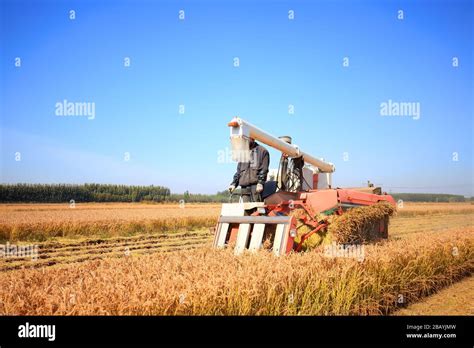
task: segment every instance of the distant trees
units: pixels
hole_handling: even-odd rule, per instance
[[[221,203],[229,201],[229,195],[228,191],[217,192],[216,194],[197,194],[189,193],[189,191],[186,191],[182,194],[171,194],[168,199],[168,201],[175,202],[183,201],[187,203]]]
[[[171,194],[168,188],[160,186],[138,186],[116,185],[94,184],[75,185],[73,184],[0,184],[0,202],[43,202],[47,203],[68,202],[71,200],[78,202],[132,202],[147,201],[162,202],[167,200]]]
[[[391,194],[396,201],[400,199],[404,201],[419,202],[463,202],[471,200],[472,202],[472,198],[466,198],[462,195],[442,194],[438,194],[416,193],[395,193]]]

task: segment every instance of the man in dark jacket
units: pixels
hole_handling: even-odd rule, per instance
[[[229,192],[233,192],[237,186],[241,186],[241,195],[244,202],[256,202],[261,201],[261,194],[263,190],[263,186],[266,181],[269,168],[269,163],[270,159],[269,152],[262,146],[256,143],[254,139],[250,139],[249,145],[250,153],[250,162],[238,162],[237,170],[229,187]]]

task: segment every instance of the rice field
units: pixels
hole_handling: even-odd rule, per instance
[[[184,251],[98,260],[41,269],[4,272],[0,276],[0,313],[26,315],[278,315],[370,315],[387,314],[399,307],[399,298],[410,304],[472,273],[474,269],[474,243],[471,229],[467,235],[464,231],[452,231],[428,238],[416,236],[379,246],[371,245],[366,247],[364,260],[325,257],[320,253],[293,254],[283,258],[278,258],[267,252],[236,257],[229,250],[217,251],[206,248]]]
[[[41,242],[53,239],[70,239],[99,237],[104,238],[163,232],[185,231],[206,228],[213,226],[220,212],[220,204],[150,204],[128,203],[78,203],[73,208],[67,204],[0,204],[0,243],[8,241],[13,242],[31,241],[36,242]],[[396,219],[406,218],[407,225],[411,225],[411,218],[415,217],[424,223],[436,219],[443,223],[445,217],[455,224],[460,220],[470,219],[471,225],[474,214],[474,205],[469,203],[404,203],[402,208],[398,208]],[[408,234],[411,230],[411,226],[407,226]],[[432,223],[433,227],[437,228],[438,224]]]
[[[72,207],[68,204],[0,204],[0,242],[34,241],[39,242],[57,238],[99,237],[104,238],[122,236],[130,236],[142,233],[171,232],[192,230],[212,226],[220,211],[220,205],[212,204],[187,204],[183,206],[178,204],[144,204],[122,203],[83,203]]]
[[[0,205],[0,229],[5,242],[21,245],[34,242],[38,247],[38,258],[4,257],[0,260],[0,314],[57,315],[127,314],[136,315],[162,314],[167,315],[229,315],[376,315],[393,313],[401,306],[415,302],[471,274],[474,269],[474,206],[466,203],[440,204],[405,204],[390,221],[390,240],[364,246],[364,260],[325,257],[321,248],[305,253],[276,258],[266,252],[238,257],[227,251],[211,250],[212,236],[207,228],[215,224],[220,205],[186,205],[183,209],[178,205],[128,204],[77,204],[76,208],[55,204],[18,204]],[[124,226],[135,226],[135,229],[121,230]]]

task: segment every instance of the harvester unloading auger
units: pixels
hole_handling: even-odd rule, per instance
[[[214,248],[233,247],[236,254],[240,254],[245,250],[255,251],[261,249],[268,249],[277,255],[283,255],[293,251],[305,250],[311,243],[317,245],[330,242],[359,244],[388,237],[388,218],[394,212],[395,202],[391,195],[383,194],[380,187],[348,188],[332,188],[332,174],[335,170],[334,165],[305,153],[292,143],[290,137],[275,137],[239,118],[234,118],[229,122],[233,161],[242,161],[249,152],[249,139],[252,138],[282,152],[278,171],[269,173],[270,180],[266,182],[262,195],[263,202],[241,203],[224,203],[215,231]]]

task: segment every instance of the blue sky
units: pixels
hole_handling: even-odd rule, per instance
[[[87,182],[166,185],[174,192],[184,191],[210,193],[227,188],[235,169],[235,163],[218,163],[218,153],[229,147],[227,122],[236,114],[274,135],[291,135],[302,150],[335,163],[334,183],[338,186],[359,186],[370,180],[392,192],[437,192],[473,195],[473,7],[471,1],[159,1],[45,1],[1,0],[0,47],[1,182],[80,183]],[[95,103],[95,117],[56,116],[56,103],[64,101]],[[399,103],[419,103],[421,117],[381,115],[380,104],[389,100]],[[277,167],[279,154],[271,150],[271,167]],[[125,57],[130,57],[130,67],[123,66]],[[234,67],[234,57],[239,57],[240,67]],[[289,104],[294,105],[294,115],[288,112]],[[289,10],[294,10],[294,19],[288,19]],[[179,10],[184,10],[185,20],[179,18]],[[349,58],[349,66],[343,66],[345,56]],[[70,19],[70,10],[75,10],[75,19]],[[458,58],[458,66],[453,66],[453,56]],[[179,114],[179,105],[184,105],[184,114]]]

